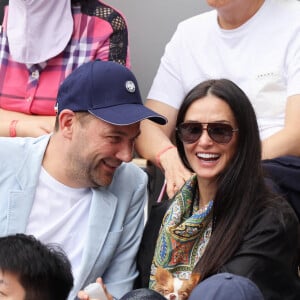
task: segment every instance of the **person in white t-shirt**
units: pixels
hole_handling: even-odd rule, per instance
[[[262,143],[262,159],[270,159],[287,155],[300,156],[300,133],[299,129],[300,99],[300,2],[295,0],[207,0],[208,4],[214,9],[181,22],[166,48],[145,105],[150,108],[168,117],[168,125],[163,127],[144,120],[142,124],[142,133],[137,141],[136,147],[139,154],[155,163],[164,173],[167,185],[167,193],[170,198],[192,174],[182,165],[172,139],[177,112],[186,94],[197,84],[207,79],[227,78],[235,82],[244,90],[254,106],[259,126]]]

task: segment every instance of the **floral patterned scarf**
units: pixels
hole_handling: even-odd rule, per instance
[[[193,175],[176,195],[171,205],[164,216],[158,237],[155,250],[154,257],[152,262],[150,280],[150,288],[153,288],[155,282],[154,275],[158,266],[168,269],[172,273],[174,277],[178,277],[184,279],[188,279],[194,267],[201,257],[210,238],[212,225],[212,211],[213,201],[211,200],[203,209],[199,209],[199,198],[198,183],[196,175]]]

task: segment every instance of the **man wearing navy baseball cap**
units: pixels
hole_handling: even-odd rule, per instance
[[[136,79],[132,72],[122,65],[113,62],[93,61],[81,66],[68,76],[59,89],[56,106],[57,112],[55,128],[53,134],[35,138],[0,138],[0,196],[0,236],[18,233],[32,234],[43,242],[59,244],[64,250],[71,262],[75,283],[68,299],[75,299],[78,291],[101,276],[109,294],[118,299],[133,288],[133,282],[137,275],[135,259],[142,234],[144,221],[144,209],[147,199],[147,175],[139,168],[129,161],[132,161],[135,140],[140,135],[140,120],[148,119],[162,125],[166,123],[166,119],[143,105]]]

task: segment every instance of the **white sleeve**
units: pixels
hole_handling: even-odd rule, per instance
[[[180,65],[181,61],[180,57],[180,53],[184,50],[183,41],[181,37],[183,33],[179,24],[173,36],[169,42],[166,46],[164,54],[161,60],[160,65],[156,74],[152,85],[148,95],[148,99],[160,101],[173,107],[177,109],[179,108],[185,96],[185,93],[181,76],[182,73]]]
[[[291,96],[293,95],[300,94],[300,30],[298,30],[292,38],[292,42],[288,45],[287,60],[287,96]]]

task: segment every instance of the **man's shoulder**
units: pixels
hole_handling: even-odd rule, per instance
[[[18,137],[14,138],[8,137],[0,137],[0,159],[4,161],[6,157],[10,157],[10,161],[14,160],[23,160],[24,158],[25,153],[31,152],[33,148],[37,149],[41,147],[41,149],[44,149],[49,139],[49,135],[45,135],[37,138],[27,137]]]
[[[113,180],[109,187],[109,191],[114,191],[114,193],[124,193],[125,189],[128,194],[141,189],[143,190],[147,188],[148,178],[146,172],[132,162],[128,163],[122,163],[115,172]]]
[[[287,26],[296,26],[299,24],[300,10],[300,1],[272,0],[267,4],[269,4],[268,8],[269,8],[268,12],[269,16],[269,23],[273,25],[286,26],[286,28],[290,28]],[[275,18],[279,18],[280,16],[279,22],[271,22],[274,20],[274,16]]]
[[[127,163],[122,163],[120,167],[117,170],[116,175],[120,177],[127,176],[134,176],[134,177],[138,176],[138,177],[143,179],[147,177],[147,175],[145,171],[139,166],[135,163],[134,162],[131,162]]]
[[[41,143],[46,140],[49,139],[48,135],[44,135],[36,138],[32,137],[17,137],[13,138],[9,137],[0,137],[0,145],[6,145],[3,150],[7,150],[9,148],[24,148],[24,147],[32,145]],[[1,149],[4,147],[0,147]]]
[[[275,7],[277,9],[281,9],[282,11],[286,10],[291,12],[295,11],[296,13],[300,11],[300,3],[299,1],[295,1],[277,0],[271,0],[271,7]]]
[[[190,27],[192,28],[196,26],[195,30],[196,29],[199,30],[199,26],[203,24],[207,26],[209,23],[215,21],[215,20],[217,17],[217,12],[214,10],[209,10],[211,11],[204,12],[188,18],[182,21],[178,24],[178,27]]]
[[[82,4],[81,12],[86,15],[97,17],[100,19],[102,19],[111,23],[115,20],[117,19],[119,24],[118,25],[118,26],[122,26],[122,22],[124,22],[123,26],[126,26],[126,23],[125,18],[122,12],[121,12],[115,8],[101,1],[91,1],[86,4]]]

